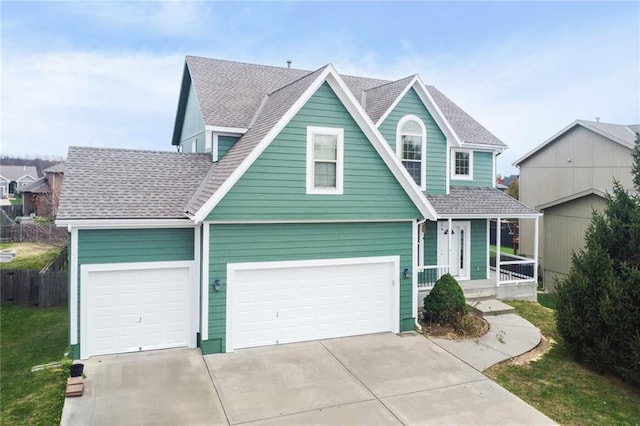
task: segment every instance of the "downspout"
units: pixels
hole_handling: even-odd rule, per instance
[[[414,244],[414,252],[417,251],[414,257],[417,260],[414,263],[414,271],[412,280],[413,292],[413,311],[416,316],[414,321],[414,325],[417,330],[421,333],[423,333],[423,329],[419,323],[418,310],[418,303],[417,299],[418,293],[418,279],[417,266],[424,262],[419,259],[419,255],[420,251],[418,250],[417,245]],[[425,219],[416,222],[416,233],[418,241],[420,240],[420,227],[429,219],[425,218]],[[421,243],[424,244],[424,238]]]

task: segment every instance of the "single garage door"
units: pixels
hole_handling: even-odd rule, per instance
[[[228,265],[228,300],[227,335],[231,341],[227,343],[229,349],[234,349],[356,335],[399,330],[399,286],[397,282],[399,273],[399,259],[395,257],[376,257],[370,258],[240,264]]]
[[[94,355],[110,354],[168,348],[185,346],[189,346],[190,316],[191,266],[173,267],[131,264],[125,269],[120,269],[118,264],[110,265],[83,265],[82,282],[83,305],[87,308],[81,314],[84,321],[82,345],[83,349],[82,359]]]

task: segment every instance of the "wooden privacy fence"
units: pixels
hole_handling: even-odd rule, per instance
[[[15,224],[0,225],[0,241],[27,242],[50,242],[63,241],[67,239],[68,235],[67,229],[58,227],[54,224],[20,223],[13,223]]]
[[[8,216],[13,217],[22,216],[23,214],[23,205],[7,205],[5,206],[0,206],[0,209],[5,212]]]
[[[36,305],[42,307],[65,305],[68,299],[68,284],[67,257],[67,247],[58,256],[40,271],[36,270],[22,270],[0,269],[0,303],[12,303]]]

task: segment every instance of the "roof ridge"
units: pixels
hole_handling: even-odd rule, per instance
[[[277,89],[266,95],[267,98],[279,92],[280,91],[285,89],[318,72],[322,71],[331,65],[332,64],[326,64],[326,65],[308,73],[293,81]]]
[[[378,86],[375,86],[365,90],[363,90],[364,93],[368,92],[372,90],[379,89],[385,86],[387,86],[393,84],[399,83],[402,81],[415,78],[415,77],[419,74],[415,73],[414,74],[397,80],[392,81],[388,81],[385,83]]]
[[[252,63],[248,62],[236,61],[224,59],[206,57],[202,56],[192,55],[186,55],[185,59],[189,58],[202,59],[211,61],[215,61],[224,62],[232,64],[247,65],[258,67],[271,68],[283,70],[292,70],[297,71],[314,72],[305,69],[295,68],[282,67],[274,65],[269,65]]]
[[[154,150],[142,149],[125,148],[103,147],[81,146],[73,145],[68,147],[71,149],[77,149],[99,151],[107,151],[112,152],[116,151],[123,152],[144,153],[165,154],[173,155],[175,154],[184,155],[188,155],[201,156],[210,155],[207,153],[192,153],[173,151]]]

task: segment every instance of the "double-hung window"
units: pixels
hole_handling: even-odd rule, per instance
[[[397,127],[396,151],[400,160],[418,186],[424,191],[426,187],[426,129],[422,121],[417,116],[411,115],[407,115],[400,120]]]
[[[334,128],[316,127],[308,126],[307,131],[307,163],[306,192],[309,194],[343,194],[343,145],[344,133],[342,128]]]
[[[473,180],[473,151],[465,150],[453,150],[451,160],[452,179],[463,180]]]

